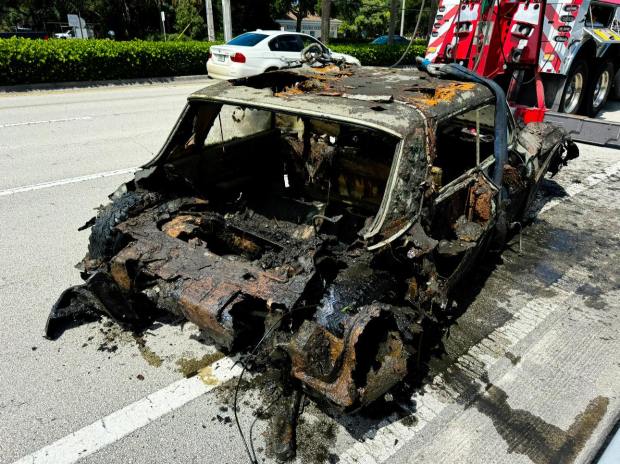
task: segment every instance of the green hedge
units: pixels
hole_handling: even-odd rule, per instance
[[[211,42],[152,42],[135,40],[126,42],[103,40],[36,40],[17,38],[0,39],[0,85],[7,85],[50,82],[121,79],[206,74],[206,63]],[[353,45],[333,45],[332,49],[337,52],[348,53],[358,58],[363,65],[387,66],[397,61],[406,48],[405,46],[377,46],[357,44]],[[423,54],[425,46],[418,44],[412,46],[403,64],[413,64],[415,56]]]
[[[359,59],[362,65],[373,66],[389,66],[397,62],[406,49],[407,45],[399,46],[356,45],[334,45],[329,47],[335,52],[344,53],[352,55]],[[419,44],[413,44],[410,48],[406,56],[401,64],[414,64],[416,56],[423,55],[427,45]]]
[[[37,40],[13,38],[0,40],[0,85],[49,82],[119,79],[199,74],[206,74],[206,63],[210,46],[209,42],[149,42],[136,40],[125,42],[105,40]]]

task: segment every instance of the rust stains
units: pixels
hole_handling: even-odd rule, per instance
[[[469,82],[450,82],[452,83],[442,84],[432,88],[432,96],[425,92],[420,96],[414,96],[406,97],[406,100],[415,104],[421,104],[427,106],[435,106],[442,102],[451,102],[460,92],[470,91],[476,88],[476,84]]]
[[[479,177],[477,182],[470,188],[470,208],[468,214],[468,219],[487,223],[492,216],[493,212],[493,200],[495,193],[484,178]]]
[[[288,346],[292,362],[292,376],[300,380],[312,393],[319,394],[341,408],[350,410],[372,402],[387,391],[387,386],[398,382],[406,375],[407,369],[408,352],[404,348],[399,332],[391,331],[379,335],[376,331],[376,323],[386,323],[386,315],[379,304],[360,309],[356,316],[350,319],[342,338],[335,337],[317,324],[306,320]]]

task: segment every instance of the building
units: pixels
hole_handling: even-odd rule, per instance
[[[302,20],[301,32],[317,38],[321,38],[321,16],[309,15]],[[275,20],[280,26],[282,30],[286,31],[295,32],[297,21],[295,16],[289,12],[286,18]],[[331,18],[330,21],[330,38],[338,38],[338,30],[343,21]]]

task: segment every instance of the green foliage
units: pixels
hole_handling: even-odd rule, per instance
[[[35,40],[16,38],[0,39],[0,85],[9,85],[33,83],[140,78],[201,74],[205,74],[209,49],[212,43],[195,41],[151,42],[136,40],[124,42],[105,40]],[[375,46],[364,44],[349,45],[334,45],[330,48],[335,52],[346,53],[357,57],[363,65],[388,66],[396,62],[407,46]],[[416,42],[411,48],[402,64],[413,64],[416,55],[423,55],[425,48],[425,43]]]
[[[16,38],[0,39],[0,85],[6,85],[32,83],[119,79],[202,74],[206,74],[206,63],[211,43],[190,41],[160,42],[149,42],[137,40],[122,42],[106,40],[35,40]]]
[[[336,16],[344,21],[340,28],[340,32],[348,38],[359,39],[373,39],[378,36],[387,34],[390,18],[390,0],[333,0],[336,12]],[[413,31],[421,8],[422,0],[405,0],[405,36],[409,37]],[[421,18],[418,36],[425,36],[428,28],[429,16],[434,17],[434,11],[431,7],[432,0],[426,0],[424,9],[421,14]],[[398,0],[398,14],[396,18],[397,32],[400,24],[401,2]],[[433,11],[432,15],[429,9]]]
[[[178,0],[175,10],[176,14],[175,23],[175,28],[178,33],[185,32],[183,33],[192,39],[196,39],[204,37],[206,33],[206,26],[205,22],[198,12],[195,2],[192,0]]]
[[[370,66],[389,66],[397,62],[406,49],[406,45],[400,46],[396,45],[392,46],[357,45],[334,45],[329,48],[335,52],[348,54],[358,58],[363,65]],[[426,43],[414,42],[403,61],[401,65],[413,65],[415,62],[415,57],[424,55],[426,48]]]
[[[301,25],[301,21],[307,16],[315,12],[317,4],[317,0],[274,0],[271,8],[272,14],[275,14],[279,17],[284,17],[287,12],[291,12],[295,17],[297,22],[298,30]]]
[[[340,32],[349,37],[359,38],[364,37],[375,37],[383,34],[387,32],[390,16],[389,4],[388,0],[362,0],[358,11],[354,18],[348,21],[346,19],[340,27]]]

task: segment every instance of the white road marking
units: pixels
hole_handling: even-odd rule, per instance
[[[573,183],[566,187],[565,190],[567,194],[566,196],[554,199],[548,202],[542,207],[538,213],[539,214],[551,209],[560,203],[612,177],[620,172],[620,162],[606,167],[603,172],[590,175],[580,183]]]
[[[101,178],[125,174],[132,173],[139,169],[138,167],[129,168],[116,170],[97,173],[83,176],[61,179],[56,181],[52,181],[7,189],[5,190],[0,190],[0,197],[25,192],[50,188],[52,187],[82,182]]]
[[[241,369],[240,365],[234,366],[234,360],[226,357],[205,368],[196,376],[178,381],[119,410],[16,461],[12,464],[71,464],[115,442],[155,420],[179,408],[240,374]]]
[[[77,117],[58,119],[46,120],[32,121],[17,123],[0,124],[0,129],[3,128],[22,126],[34,125],[41,124],[49,124],[53,123],[74,121],[85,120],[89,120],[94,119],[90,116],[85,116],[83,117]]]

